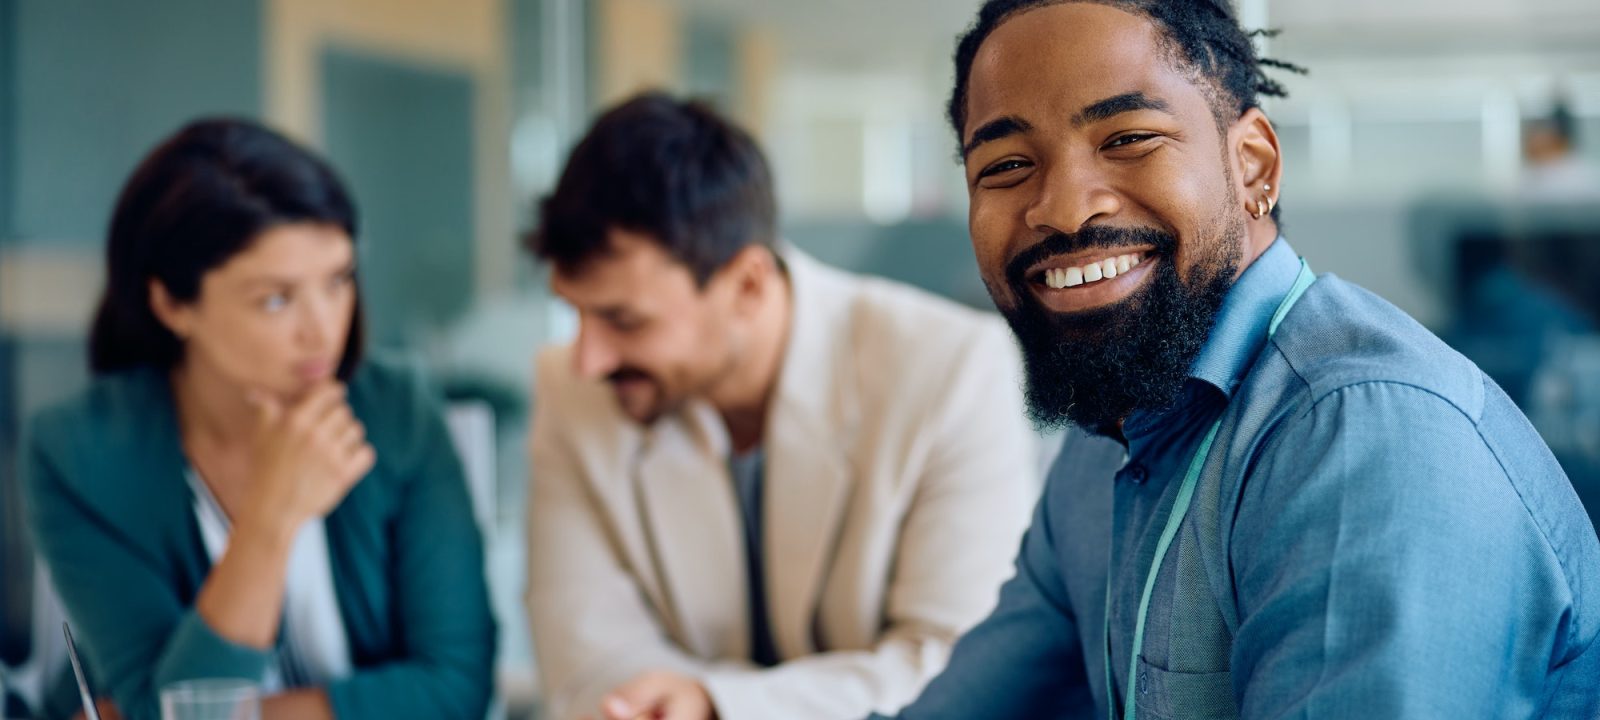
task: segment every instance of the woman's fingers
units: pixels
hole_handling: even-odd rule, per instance
[[[353,485],[366,475],[374,467],[376,460],[375,448],[363,442],[357,450],[346,460],[345,475],[349,484]]]
[[[290,422],[299,428],[314,429],[331,413],[335,413],[342,409],[348,413],[345,386],[335,381],[317,386],[298,402],[291,412]]]
[[[364,425],[353,419],[335,434],[335,446],[349,454],[355,453],[365,442],[366,436]]]

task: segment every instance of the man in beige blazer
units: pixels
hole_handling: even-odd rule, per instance
[[[720,720],[859,718],[874,710],[896,711],[942,668],[953,640],[992,608],[1038,491],[1033,435],[1023,411],[1019,354],[1000,320],[904,286],[836,271],[776,242],[771,180],[752,138],[700,105],[650,93],[607,112],[575,150],[529,241],[532,252],[553,264],[552,290],[578,310],[576,341],[538,358],[531,451],[529,612],[544,696],[553,718]]]

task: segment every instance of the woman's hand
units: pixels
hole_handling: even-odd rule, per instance
[[[281,615],[288,560],[296,533],[305,522],[328,514],[375,464],[375,451],[366,441],[364,430],[348,406],[343,385],[331,383],[318,387],[290,406],[262,395],[251,398],[258,411],[246,503],[236,512],[227,548],[196,596],[196,610],[215,633],[233,642],[262,650],[273,647]]]
[[[254,441],[249,499],[237,523],[241,530],[263,531],[279,536],[292,536],[307,520],[328,515],[375,463],[375,449],[367,443],[364,428],[350,409],[342,383],[328,383],[314,389],[292,405],[285,406],[278,399],[257,393],[250,398],[257,411],[257,426]]]
[[[318,688],[292,690],[263,700],[261,716],[262,720],[333,720],[334,716],[326,691]]]

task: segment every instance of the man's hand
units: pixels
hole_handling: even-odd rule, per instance
[[[602,701],[601,716],[604,720],[716,720],[716,714],[711,698],[703,686],[694,678],[667,671],[655,671],[642,674],[611,691]]]

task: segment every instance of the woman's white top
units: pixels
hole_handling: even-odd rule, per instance
[[[304,524],[295,536],[287,568],[283,614],[280,627],[281,640],[275,664],[269,665],[266,676],[260,679],[264,694],[295,688],[323,687],[352,673],[348,640],[337,600],[328,550],[324,519],[319,517]],[[229,540],[230,522],[208,487],[194,470],[189,469],[187,478],[194,492],[194,511],[206,550],[213,564],[220,560]]]

